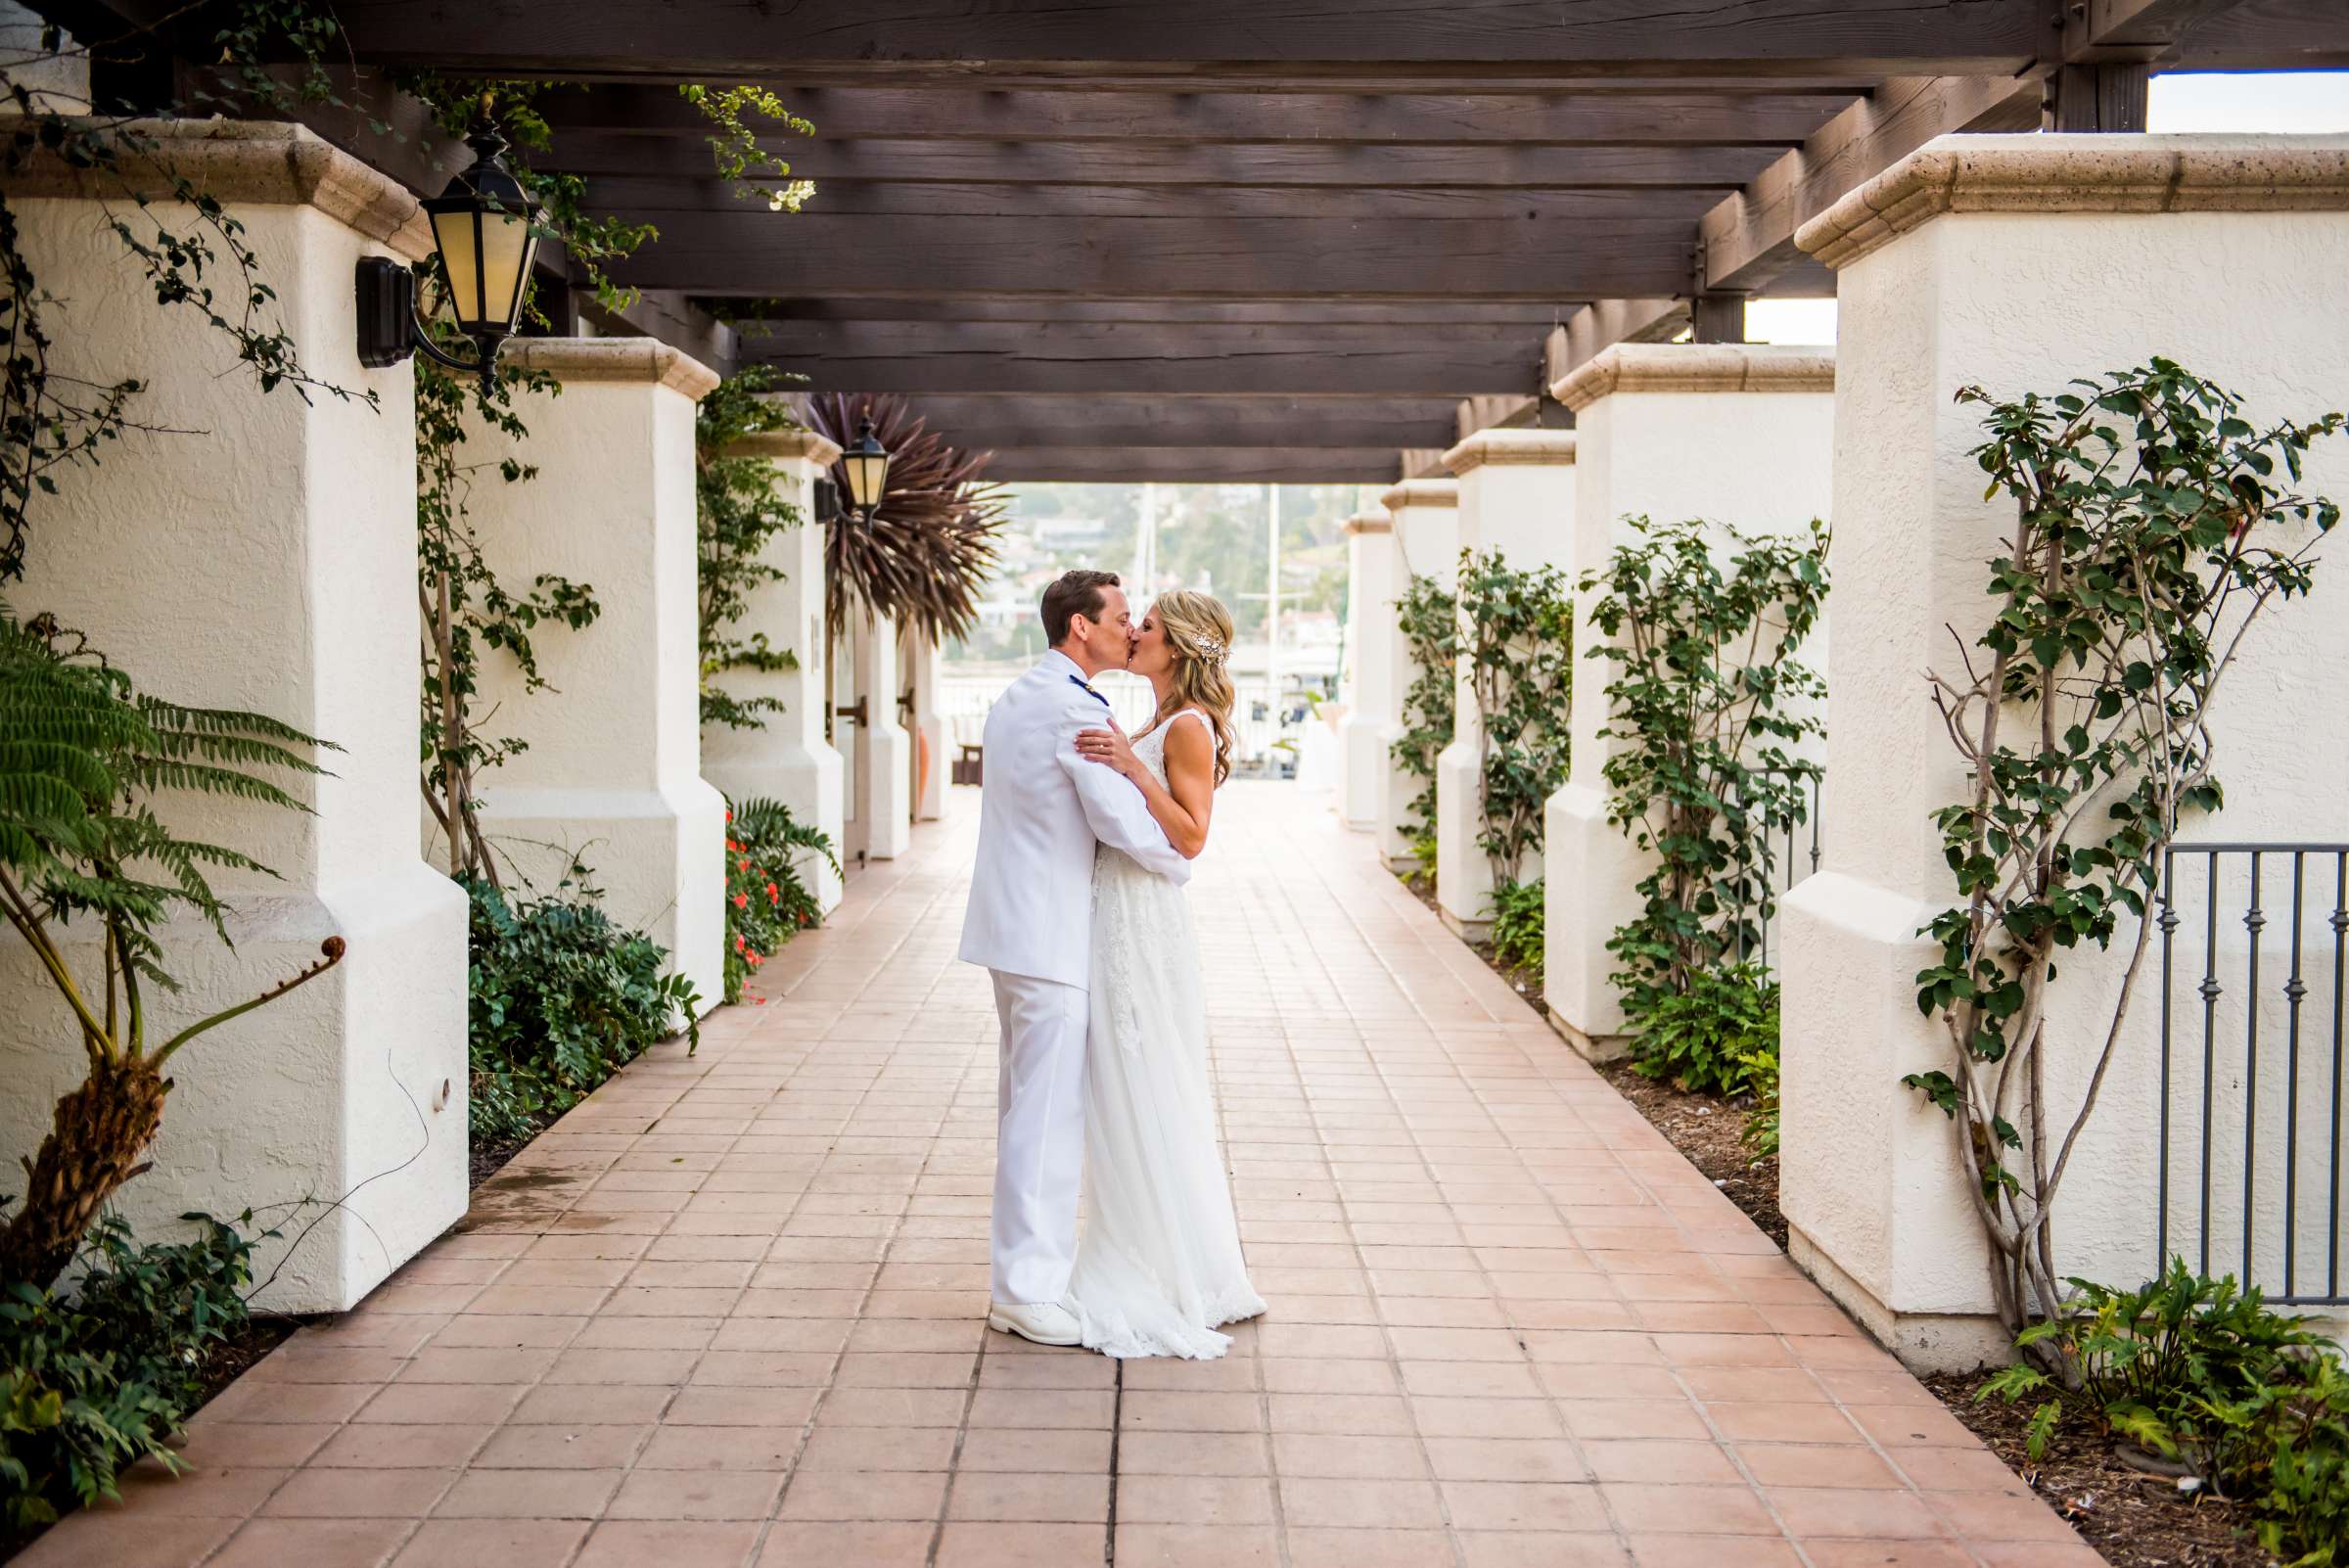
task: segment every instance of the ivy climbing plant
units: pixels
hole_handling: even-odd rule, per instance
[[[728,669],[787,671],[800,668],[794,648],[774,646],[764,628],[743,628],[751,594],[762,584],[785,579],[785,572],[760,558],[773,535],[806,523],[802,511],[777,493],[778,465],[735,450],[744,438],[794,427],[789,411],[769,395],[777,380],[771,372],[754,369],[724,381],[702,399],[697,412],[697,466],[701,674],[701,722],[742,729],[762,729],[766,714],[782,712],[781,700],[768,696],[739,697],[712,678]]]
[[[1402,698],[1402,733],[1391,747],[1392,761],[1409,776],[1422,782],[1400,827],[1415,846],[1430,847],[1418,857],[1432,865],[1432,847],[1436,830],[1437,759],[1453,738],[1458,637],[1457,601],[1433,576],[1414,575],[1394,609],[1410,653],[1410,676]]]
[[[517,390],[552,394],[560,390],[549,376],[503,362],[490,385],[420,360],[415,375],[418,468],[418,588],[422,637],[421,788],[451,876],[501,885],[501,874],[479,815],[481,775],[528,748],[521,738],[493,732],[490,715],[480,705],[484,652],[499,652],[512,661],[526,694],[546,688],[533,637],[543,623],[583,630],[601,614],[592,586],[555,574],[537,574],[526,589],[510,589],[486,561],[469,511],[475,484],[523,484],[537,470],[515,455],[478,464],[464,460],[469,427],[494,433],[519,445],[529,435],[514,406]]]
[[[1611,979],[1635,1029],[1690,990],[1699,978],[1751,949],[1774,906],[1772,837],[1804,820],[1821,769],[1795,749],[1822,731],[1823,681],[1796,656],[1818,622],[1827,593],[1828,530],[1817,520],[1801,536],[1753,536],[1729,527],[1694,521],[1658,524],[1638,516],[1626,520],[1636,536],[1580,581],[1596,640],[1588,657],[1610,661],[1604,736],[1615,743],[1601,771],[1610,791],[1608,817],[1654,860],[1636,888],[1642,909],[1607,943],[1621,968]]]
[[[1546,800],[1565,782],[1568,770],[1572,662],[1572,607],[1566,576],[1553,567],[1513,568],[1499,551],[1463,551],[1457,580],[1459,646],[1467,665],[1482,736],[1480,776],[1483,798],[1478,844],[1491,863],[1496,886],[1512,887],[1519,882],[1526,858],[1541,848]]]
[[[1959,655],[1959,673],[1932,672],[1930,694],[1970,781],[1966,795],[1935,813],[1958,900],[1924,927],[1941,951],[1917,977],[1917,1007],[1946,1027],[1947,1065],[1902,1079],[1952,1119],[1971,1205],[1989,1244],[1994,1301],[2010,1332],[2063,1314],[2068,1297],[2054,1262],[2052,1215],[2065,1176],[2120,1046],[2153,921],[2146,917],[2162,855],[2186,815],[2222,806],[2210,719],[2216,700],[2252,628],[2273,605],[2310,591],[2316,547],[2340,520],[2335,502],[2295,492],[2309,446],[2342,430],[2343,414],[2255,428],[2235,394],[2158,357],[2143,366],[2007,401],[1968,387],[1958,399],[1981,407],[1987,439],[1973,452],[1989,481],[1985,498],[2008,497],[2016,514],[2003,551],[1988,564],[1988,628]],[[2058,950],[2110,945],[2131,925],[2114,1003],[2086,1038],[2065,1038],[2049,1022]],[[2051,1103],[2047,1063],[2050,1050],[2094,1057],[2076,1101]],[[2080,1375],[2052,1339],[2035,1338],[2029,1348],[2068,1380]]]

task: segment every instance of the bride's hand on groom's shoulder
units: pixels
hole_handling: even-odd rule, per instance
[[[1139,771],[1140,765],[1128,739],[1112,718],[1107,729],[1085,729],[1077,737],[1077,749],[1080,757],[1111,767],[1123,775],[1131,778]]]

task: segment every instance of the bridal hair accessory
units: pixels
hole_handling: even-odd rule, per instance
[[[1227,651],[1224,642],[1212,636],[1200,636],[1194,640],[1193,650],[1196,657],[1211,667],[1221,667]]]

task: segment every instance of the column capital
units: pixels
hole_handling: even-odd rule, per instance
[[[1576,432],[1534,429],[1497,428],[1477,432],[1446,452],[1443,460],[1453,475],[1460,476],[1482,466],[1568,466],[1576,461],[1577,439]]]
[[[1392,518],[1383,511],[1364,511],[1354,515],[1345,520],[1344,530],[1348,535],[1377,534],[1390,533],[1393,528]]]
[[[1614,392],[1832,392],[1834,386],[1834,355],[1831,348],[1798,346],[1717,344],[1621,344],[1610,347],[1554,383],[1551,395],[1577,413]]]
[[[1380,497],[1380,504],[1391,513],[1405,507],[1456,507],[1458,500],[1457,481],[1451,479],[1416,478],[1404,481],[1384,491]]]
[[[776,461],[804,459],[820,468],[828,467],[838,459],[842,450],[838,443],[814,432],[806,430],[777,430],[743,437],[726,448],[726,455],[754,457]]]
[[[509,340],[503,357],[525,368],[546,372],[562,383],[586,382],[645,383],[667,387],[697,402],[716,386],[720,379],[717,373],[669,345],[649,337],[620,338],[524,338]]]
[[[2349,210],[2349,136],[2076,134],[1985,134],[1940,136],[1844,197],[1797,231],[1797,246],[1838,270],[1945,212],[2130,212]]]
[[[218,119],[140,119],[121,123],[114,132],[123,154],[112,170],[76,166],[45,150],[34,150],[5,183],[11,198],[168,200],[177,196],[180,182],[226,205],[309,206],[414,263],[433,253],[432,231],[415,198],[404,186],[301,126],[285,122]]]

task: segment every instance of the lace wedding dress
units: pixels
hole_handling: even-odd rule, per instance
[[[1221,1357],[1231,1341],[1218,1327],[1261,1314],[1266,1306],[1248,1282],[1218,1134],[1208,1074],[1203,985],[1191,917],[1182,888],[1145,870],[1121,852],[1103,846],[1095,864],[1086,1100],[1085,1216],[1068,1297],[1086,1347],[1116,1358],[1162,1356],[1206,1359]],[[1164,785],[1166,737],[1174,722],[1208,720],[1188,709],[1132,743],[1135,756]]]

